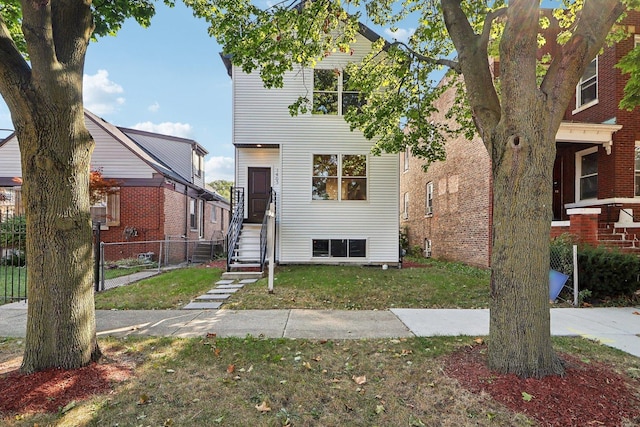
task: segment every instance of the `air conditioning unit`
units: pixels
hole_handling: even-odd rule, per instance
[[[433,211],[433,207],[431,206],[427,206],[426,209],[426,213],[424,214],[428,215],[432,215]]]

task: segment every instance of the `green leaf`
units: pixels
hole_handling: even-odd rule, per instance
[[[533,398],[534,397],[526,392],[522,392],[522,399],[527,402],[530,402]]]

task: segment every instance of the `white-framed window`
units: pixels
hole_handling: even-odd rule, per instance
[[[598,184],[598,147],[593,147],[576,153],[576,201],[588,199],[593,199],[597,198]]]
[[[408,146],[405,150],[404,155],[404,171],[408,171],[409,169],[410,150],[410,149]]]
[[[198,153],[198,152],[194,150],[193,153],[193,165],[194,173],[196,177],[201,177],[203,173],[204,169],[204,160],[203,156]]]
[[[424,254],[426,258],[427,258],[431,257],[432,251],[432,243],[430,239],[426,238],[424,240]]]
[[[366,239],[312,239],[312,256],[322,258],[361,258],[366,257]]]
[[[362,104],[360,93],[350,84],[348,73],[343,70],[335,69],[314,69],[314,84],[312,113],[316,115],[342,115],[346,113],[349,108],[359,108]]]
[[[189,222],[190,228],[195,231],[198,227],[197,212],[197,203],[196,199],[192,198],[189,201]]]
[[[312,200],[367,200],[367,155],[361,154],[314,154],[313,159],[312,182]]]
[[[634,48],[640,45],[640,34],[635,34],[634,37]]]
[[[404,194],[403,205],[403,215],[402,215],[405,220],[409,218],[409,192],[405,192]]]
[[[213,223],[217,222],[217,212],[218,208],[216,205],[212,205],[211,208],[211,214],[210,221]]]
[[[90,208],[91,219],[107,227],[120,225],[120,188],[112,189],[110,194],[105,195],[93,205]]]
[[[640,197],[640,141],[635,141],[635,160],[634,164],[635,164],[634,168],[635,172],[634,177],[635,175],[634,182],[634,196]]]
[[[598,57],[595,57],[587,67],[576,88],[576,109],[581,109],[596,104],[598,101]]]
[[[425,210],[425,215],[432,215],[433,213],[433,191],[434,187],[432,181],[431,181],[426,184]]]

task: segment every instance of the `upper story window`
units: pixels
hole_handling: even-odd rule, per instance
[[[409,217],[409,192],[405,192],[404,194],[403,213],[403,219],[408,219]]]
[[[425,211],[425,215],[432,215],[433,213],[433,181],[426,183]]]
[[[594,147],[589,149],[576,153],[576,178],[578,182],[576,184],[576,200],[594,199],[597,198],[598,182],[598,147]]]
[[[635,189],[634,194],[636,197],[640,196],[640,142],[636,142],[635,151],[635,178],[634,187]]]
[[[312,200],[367,200],[367,156],[363,155],[313,154]]]
[[[314,80],[313,103],[312,113],[319,115],[343,115],[350,108],[357,108],[362,105],[360,94],[349,81],[349,75],[344,71],[336,69],[314,69]]]
[[[587,67],[576,88],[576,109],[585,108],[596,103],[598,99],[598,57],[595,57]]]
[[[409,168],[410,148],[408,146],[405,150],[404,155],[404,171],[408,171],[409,169]]]
[[[201,177],[203,176],[204,166],[204,160],[203,156],[202,156],[195,151],[193,151],[193,165],[194,173],[196,177]]]

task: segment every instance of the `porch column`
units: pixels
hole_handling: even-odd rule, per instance
[[[602,208],[573,208],[566,211],[570,218],[569,233],[577,237],[580,243],[585,243],[590,245],[597,246],[598,242],[598,218]]]

